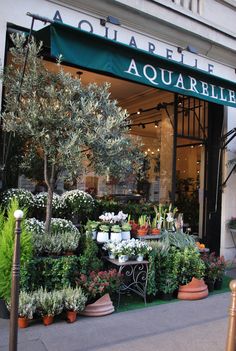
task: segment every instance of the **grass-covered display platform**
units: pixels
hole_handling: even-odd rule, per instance
[[[121,296],[121,297],[119,309],[116,309],[116,312],[123,312],[138,309],[146,308],[164,304],[177,302],[181,301],[176,298],[174,298],[170,300],[163,300],[157,297],[151,302],[147,302],[145,306],[145,303],[144,305],[143,298],[137,295],[129,293],[126,294],[122,295]],[[233,278],[228,276],[224,276],[223,281],[222,288],[219,290],[213,290],[215,291],[209,293],[209,298],[213,295],[223,293],[231,291],[230,290],[229,286],[230,282]],[[113,303],[116,303],[115,299]]]

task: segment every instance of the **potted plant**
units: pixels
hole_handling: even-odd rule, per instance
[[[103,243],[109,240],[109,234],[110,226],[107,224],[102,224],[99,226],[99,230],[97,234],[97,241]]]
[[[115,269],[111,269],[107,271],[98,271],[100,272],[90,271],[89,275],[81,274],[79,278],[76,281],[77,285],[80,286],[84,290],[88,297],[88,303],[85,308],[85,310],[80,314],[88,316],[100,316],[109,314],[114,311],[114,307],[110,298],[109,294],[116,292],[119,287],[121,283],[122,278],[120,273]]]
[[[35,298],[37,302],[36,307],[37,312],[42,316],[44,325],[46,326],[52,324],[54,316],[59,314],[62,312],[63,308],[63,295],[61,291],[59,291],[55,290],[50,292],[45,289],[42,288],[35,292]]]
[[[137,230],[138,235],[141,236],[147,235],[149,229],[149,225],[147,219],[147,215],[141,215],[138,219],[139,228]]]
[[[129,240],[131,237],[131,232],[130,234],[131,228],[132,228],[130,223],[128,222],[124,222],[122,225],[122,240]]]
[[[205,265],[205,270],[204,279],[208,287],[209,292],[212,292],[216,286],[217,289],[220,289],[222,285],[222,281],[226,266],[226,262],[223,256],[221,256],[217,257],[215,253],[216,252],[213,252],[209,254],[205,252],[202,256],[202,259]]]
[[[69,287],[63,289],[63,294],[64,308],[66,311],[67,322],[71,323],[75,321],[78,313],[83,311],[85,307],[86,301],[87,303],[87,298],[80,287],[73,288],[69,286]]]
[[[74,253],[78,247],[79,242],[80,234],[75,233],[68,231],[61,236],[61,244],[62,250],[67,256],[69,255],[73,255]]]
[[[97,236],[97,230],[100,223],[101,222],[90,220],[88,220],[85,227],[86,231],[86,233],[87,233],[91,234],[93,239],[96,240]]]
[[[20,291],[19,297],[18,312],[18,327],[20,328],[24,328],[28,327],[30,318],[31,319],[33,319],[33,316],[36,310],[36,302],[34,297],[35,296],[24,291]],[[9,309],[11,309],[10,303],[8,306]]]
[[[187,299],[191,300],[203,298],[208,296],[208,290],[203,278],[205,270],[205,266],[202,260],[199,252],[195,245],[193,246],[189,246],[182,249],[176,250],[174,261],[177,271],[178,281],[179,285],[178,298],[181,299]]]
[[[116,247],[119,262],[125,262],[129,260],[129,257],[135,256],[135,251],[136,241],[138,240],[132,239],[130,240],[126,240],[121,242],[117,244],[117,249]]]
[[[143,261],[145,255],[146,256],[152,249],[152,248],[146,241],[142,241],[136,240],[135,251],[135,255],[137,256],[136,260],[139,261]]]
[[[120,225],[116,224],[115,224],[111,226],[111,230],[110,239],[113,241],[121,241],[122,239],[121,229]]]
[[[152,220],[151,225],[151,234],[155,235],[160,234],[160,230],[161,226],[159,224],[158,220],[158,216],[159,214],[156,206],[154,206],[155,215]]]
[[[110,259],[115,259],[117,255],[118,251],[118,248],[117,241],[112,241],[110,240],[105,243],[104,244],[102,248],[109,253],[108,254],[108,255]]]

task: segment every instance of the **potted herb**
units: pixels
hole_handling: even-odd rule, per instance
[[[64,308],[66,311],[67,322],[71,323],[75,321],[78,313],[83,311],[85,307],[86,301],[87,303],[87,298],[80,287],[72,288],[73,287],[68,287],[63,289],[63,294]]]
[[[76,250],[78,247],[80,235],[79,233],[75,233],[68,231],[61,236],[61,244],[62,250],[67,256],[69,255],[73,255]]]
[[[42,316],[44,325],[46,326],[52,324],[54,316],[59,314],[62,312],[63,308],[63,295],[61,291],[59,291],[55,290],[50,292],[45,289],[42,288],[35,292],[35,298],[37,302],[36,309],[38,313]]]
[[[28,327],[30,318],[31,319],[33,319],[33,316],[36,310],[36,303],[35,299],[33,295],[28,293],[24,291],[20,291],[19,297],[18,314],[18,327],[20,328],[24,328]],[[8,305],[9,309],[10,309],[10,304]]]
[[[122,239],[121,229],[120,225],[116,224],[114,224],[113,226],[112,224],[110,238],[112,241],[121,241]]]

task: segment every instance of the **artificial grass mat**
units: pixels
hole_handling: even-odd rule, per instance
[[[183,301],[176,298],[166,301],[155,297],[155,299],[151,302],[147,302],[145,306],[143,298],[133,293],[127,293],[122,295],[121,296],[120,301],[120,305],[118,309],[116,307],[116,312],[122,312],[129,311],[137,309],[146,308],[150,307],[164,304],[177,302],[181,301]],[[209,293],[209,297],[213,295],[228,292],[230,291],[229,285],[230,281],[234,278],[228,276],[224,276],[223,281],[222,288],[219,290],[213,290],[215,291]],[[114,301],[114,306],[116,302],[117,301]]]

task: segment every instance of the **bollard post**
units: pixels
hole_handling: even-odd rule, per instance
[[[10,322],[10,326],[9,347],[9,351],[17,351],[18,321],[18,316],[19,294],[20,269],[20,243],[21,225],[21,221],[23,217],[23,213],[20,209],[14,212],[14,216],[16,220],[15,233],[14,251],[13,256],[12,275],[11,296],[11,303]]]
[[[228,331],[227,340],[226,351],[235,351],[236,349],[236,280],[232,280],[230,283],[231,295],[231,304],[229,310],[229,316]]]

